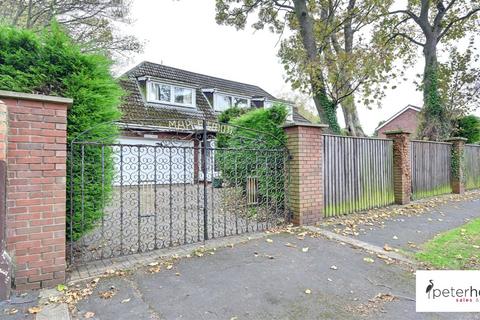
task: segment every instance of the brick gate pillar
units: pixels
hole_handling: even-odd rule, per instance
[[[299,225],[309,225],[314,224],[322,219],[324,210],[323,205],[323,175],[322,160],[323,156],[322,137],[323,130],[328,127],[327,125],[309,124],[295,124],[285,124],[284,129],[287,136],[287,146],[291,158],[289,162],[290,167],[289,202],[290,208],[293,213],[293,223]]]
[[[412,185],[411,178],[410,149],[410,141],[409,139],[410,133],[402,130],[398,130],[394,131],[389,131],[384,133],[388,139],[393,139],[393,167],[394,189],[395,204],[406,204],[410,202]]]
[[[464,157],[464,149],[467,139],[460,137],[453,137],[445,140],[452,143],[451,160],[451,182],[452,192],[456,194],[463,194],[465,191],[465,181],[463,165]]]
[[[0,91],[0,98],[7,107],[8,123],[6,158],[7,165],[6,192],[6,248],[13,261],[13,285],[17,290],[33,289],[52,286],[65,281],[66,211],[66,142],[67,108],[73,100],[64,98],[4,91]]]

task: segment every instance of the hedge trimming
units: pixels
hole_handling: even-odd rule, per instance
[[[71,42],[69,38],[54,22],[50,27],[40,34],[25,30],[0,25],[0,89],[20,92],[35,93],[73,98],[73,105],[68,109],[67,137],[68,145],[80,133],[91,128],[95,128],[79,139],[84,140],[101,140],[106,142],[113,141],[117,134],[117,129],[113,124],[97,126],[98,124],[120,119],[118,107],[121,101],[122,91],[119,85],[110,72],[111,62],[102,55],[82,53],[79,47]],[[73,174],[76,194],[74,200],[76,213],[73,225],[73,237],[67,232],[68,238],[76,240],[93,228],[94,224],[103,216],[104,199],[108,199],[112,187],[107,187],[102,191],[102,175],[101,148],[94,149],[90,147],[85,152],[84,177],[88,177],[83,191],[84,214],[83,219],[80,214],[82,198],[79,191],[81,180],[81,165],[79,156],[74,163]],[[110,186],[113,174],[113,164],[110,156],[111,150],[104,149],[105,186]],[[70,184],[72,177],[70,173],[71,158],[67,162],[67,223],[70,224]],[[78,146],[75,151],[80,152]]]

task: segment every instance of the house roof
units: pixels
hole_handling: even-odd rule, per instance
[[[126,122],[131,122],[137,119],[186,119],[195,118],[200,119],[215,120],[217,115],[203,94],[202,89],[214,89],[218,91],[235,95],[254,97],[263,97],[269,100],[276,101],[281,101],[258,86],[229,80],[196,73],[150,62],[142,62],[122,75],[120,78],[120,83],[127,93],[120,108],[123,113],[122,120]],[[145,100],[141,92],[138,79],[142,77],[149,77],[167,80],[194,87],[196,91],[196,109],[167,104],[150,103]],[[294,109],[293,115],[294,121],[303,122],[309,122]]]
[[[415,106],[409,104],[405,107],[392,116],[383,123],[376,128],[375,130],[377,131],[379,130],[394,120],[399,116],[408,110],[412,110],[420,113],[421,109],[422,108]]]

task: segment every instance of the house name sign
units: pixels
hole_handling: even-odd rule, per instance
[[[190,120],[168,120],[168,127],[173,129],[180,130],[199,130],[203,129],[203,120],[195,119]],[[233,127],[227,125],[212,121],[206,121],[207,130],[223,134],[233,134]]]

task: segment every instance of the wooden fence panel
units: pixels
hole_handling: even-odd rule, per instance
[[[452,144],[450,143],[425,141],[411,141],[411,162],[412,184],[412,198],[413,200],[452,192],[451,183],[451,158]]]
[[[393,140],[383,139],[359,138],[329,135],[323,135],[323,141],[324,207],[326,217],[352,213],[376,207],[385,206],[394,203],[393,180]]]
[[[480,145],[465,145],[464,165],[465,185],[466,189],[471,189],[480,188]]]

